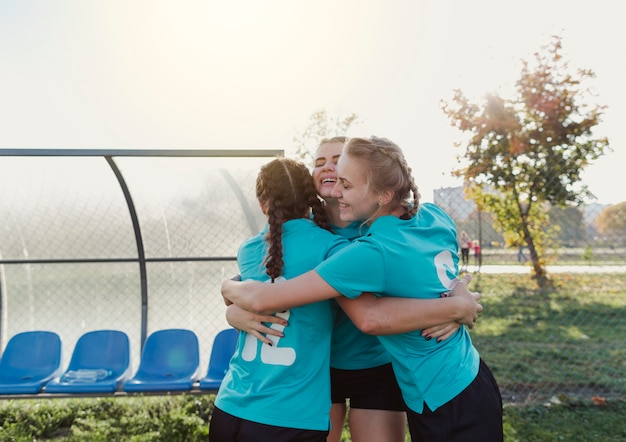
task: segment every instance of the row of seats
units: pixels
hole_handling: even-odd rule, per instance
[[[98,330],[85,333],[77,341],[67,368],[61,372],[61,340],[58,334],[50,331],[30,331],[17,334],[10,339],[0,358],[0,395],[59,394],[103,394],[121,392],[134,393],[153,392],[188,391],[195,389],[211,392],[217,391],[228,368],[229,361],[235,349],[238,333],[235,329],[222,330],[216,336],[213,343],[206,375],[200,378],[198,338],[193,331],[185,329],[167,329],[157,331],[148,336],[142,352],[138,369],[132,377],[130,371],[130,343],[126,333],[116,330]]]

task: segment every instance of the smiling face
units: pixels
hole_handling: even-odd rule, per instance
[[[336,141],[323,143],[318,149],[312,174],[317,191],[322,198],[326,199],[331,197],[331,192],[337,181],[337,174],[336,170],[338,161],[343,149],[343,143]]]
[[[367,169],[367,164],[362,160],[345,154],[340,157],[337,166],[338,181],[332,191],[332,196],[338,199],[339,203],[340,217],[342,221],[357,221],[364,220],[373,221],[374,217],[380,210],[380,198],[378,193],[373,191],[368,182]]]

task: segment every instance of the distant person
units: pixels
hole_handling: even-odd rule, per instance
[[[459,243],[461,252],[461,256],[462,270],[467,270],[469,262],[469,256],[470,248],[472,244],[471,240],[466,232],[467,231],[462,231],[460,235]]]
[[[521,244],[518,248],[518,254],[517,256],[518,262],[523,263],[521,262],[526,262],[528,259],[525,254],[524,251],[524,246],[522,245]]]
[[[476,268],[476,271],[480,271],[482,264],[482,255],[480,241],[477,239],[473,240],[474,263],[474,264]]]

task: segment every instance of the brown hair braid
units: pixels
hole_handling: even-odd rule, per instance
[[[330,224],[322,204],[317,195],[312,176],[304,164],[291,159],[279,157],[262,166],[256,180],[256,195],[259,201],[266,206],[267,210],[269,230],[266,239],[268,243],[268,252],[264,261],[266,272],[273,282],[281,275],[284,267],[282,244],[283,223],[292,219],[309,217],[312,211],[315,222],[321,227],[330,230]]]
[[[407,209],[407,214],[410,218],[418,211],[420,194],[414,180],[411,169],[408,165],[400,147],[386,138],[372,136],[368,138],[350,138],[344,148],[344,154],[367,161],[368,169],[368,183],[374,191],[379,192],[391,189],[394,193],[393,201],[397,206],[404,205]],[[406,204],[411,192],[413,196],[412,204]]]

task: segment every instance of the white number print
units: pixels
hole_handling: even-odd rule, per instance
[[[439,279],[443,286],[450,290],[453,288],[456,275],[453,258],[450,251],[445,250],[436,255],[434,261],[437,270],[437,274]]]
[[[290,366],[296,361],[296,353],[294,349],[287,347],[279,347],[281,338],[273,335],[267,335],[268,339],[272,342],[272,346],[261,344],[254,336],[247,334],[245,338],[244,345],[241,356],[246,361],[253,361],[257,356],[257,350],[260,344],[261,349],[260,353],[261,361],[266,364],[271,365],[277,365]],[[275,315],[288,321],[290,315],[290,310],[278,313]],[[279,324],[272,324],[270,328],[282,332],[285,327]],[[275,281],[284,280],[281,276]]]

